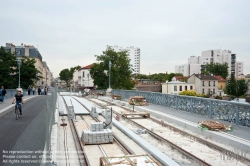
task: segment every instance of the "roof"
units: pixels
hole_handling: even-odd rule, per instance
[[[218,75],[219,76],[215,76],[213,77],[217,78],[218,82],[226,82],[226,80],[222,77]]]
[[[86,69],[90,69],[94,64],[95,63],[88,65],[81,68],[78,70]]]
[[[205,74],[194,74],[195,76],[201,80],[216,80],[218,79],[213,76]]]

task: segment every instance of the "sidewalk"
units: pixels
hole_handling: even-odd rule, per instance
[[[6,110],[8,110],[13,107],[14,109],[14,105],[12,103],[13,98],[9,98],[11,99],[5,99],[3,104],[0,104],[0,117],[1,117],[9,112]],[[32,95],[28,96],[24,96],[24,102],[26,102],[32,99],[33,98],[39,96],[37,95]]]

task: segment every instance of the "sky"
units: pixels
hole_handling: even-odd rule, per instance
[[[12,43],[18,46],[22,43],[36,46],[44,59],[47,63],[54,76],[57,77],[62,69],[73,67],[78,65],[85,66],[95,62],[95,55],[101,55],[108,45],[117,45],[125,48],[131,46],[139,47],[141,51],[141,74],[171,72],[175,72],[175,65],[185,64],[190,56],[200,56],[202,51],[213,49],[231,50],[237,57],[237,61],[244,61],[244,74],[250,74],[250,0],[136,0],[28,0],[24,1],[14,0],[0,0],[0,45],[5,46],[5,43]]]

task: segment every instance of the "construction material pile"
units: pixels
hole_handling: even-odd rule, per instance
[[[158,162],[151,156],[147,154],[145,155],[129,155],[117,157],[101,157],[100,160],[100,166],[163,166]]]
[[[113,132],[109,129],[104,129],[103,127],[103,123],[101,122],[93,122],[92,121],[90,130],[83,130],[82,133],[82,141],[84,145],[87,144],[97,144],[108,143],[112,143],[113,141]]]
[[[142,96],[131,96],[128,101],[128,103],[131,105],[142,106],[146,106],[149,104],[145,101],[147,100]]]
[[[118,94],[113,94],[111,95],[112,99],[117,100],[121,100],[122,96]]]
[[[104,96],[104,92],[97,92],[96,95],[100,96]]]
[[[231,125],[227,126],[219,122],[210,120],[206,120],[206,121],[199,122],[202,128],[204,128],[204,127],[210,130],[221,131],[227,131],[231,130]]]

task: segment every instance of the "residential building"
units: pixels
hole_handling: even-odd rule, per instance
[[[80,89],[86,89],[84,88],[93,89],[94,87],[94,81],[90,74],[90,70],[93,65],[94,64],[90,64],[90,65],[85,66],[79,69],[78,72],[78,84],[80,87]]]
[[[222,78],[224,77],[218,76],[214,76],[218,81],[218,94],[219,96],[223,96],[225,92],[226,86],[226,79]]]
[[[162,93],[168,94],[172,94],[177,95],[181,92],[185,90],[193,90],[195,89],[195,85],[191,83],[189,83],[178,81],[171,81],[169,82],[163,83],[162,86]]]
[[[42,78],[43,76],[42,81],[42,86],[51,86],[52,81],[52,77],[53,77],[51,72],[49,68],[50,67],[48,67],[46,62],[43,62],[43,69]]]
[[[246,78],[250,78],[250,74],[248,74],[244,77]]]
[[[188,76],[189,74],[189,65],[188,64],[185,64],[181,65],[176,65],[175,68],[175,73],[180,73],[184,76]]]
[[[36,85],[38,86],[42,86],[45,81],[45,76],[44,72],[45,72],[43,60],[41,55],[38,49],[36,48],[32,45],[26,45],[22,43],[20,46],[15,46],[14,44],[10,43],[6,43],[6,46],[2,47],[7,51],[9,51],[14,54],[18,57],[27,56],[27,57],[35,59],[35,66],[38,71],[39,71],[38,76],[43,77],[38,80]],[[51,76],[52,78],[52,75]]]
[[[132,46],[130,47],[124,48],[116,46],[118,45],[112,46],[107,45],[106,50],[111,49],[112,49],[116,52],[126,51],[127,53],[128,59],[130,59],[130,63],[132,66],[133,71],[131,72],[134,74],[140,74],[140,48]]]
[[[236,79],[237,78],[239,78],[242,74],[243,76],[243,66],[244,68],[243,63],[242,61],[240,62],[236,62],[235,67],[235,75],[237,75]]]
[[[190,84],[194,84],[195,86],[195,91],[199,94],[210,94],[217,95],[218,89],[218,82],[217,78],[214,77],[210,75],[200,74],[194,74],[188,78],[188,83]]]
[[[240,74],[243,74],[243,62],[236,62],[236,54],[234,54],[229,50],[214,49],[212,50],[202,51],[201,56],[195,57],[197,56],[192,56],[188,58],[188,67],[181,67],[184,65],[176,65],[175,70],[175,72],[180,72],[185,76],[189,76],[193,74],[198,74],[203,73],[204,67],[206,64],[213,63],[218,63],[220,64],[227,63],[229,68],[228,69],[229,77],[231,72],[235,74],[235,78],[238,78]],[[179,70],[182,68],[184,68],[184,70]]]

